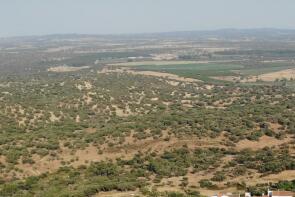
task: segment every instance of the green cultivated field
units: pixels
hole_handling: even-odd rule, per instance
[[[246,75],[258,75],[267,73],[274,72],[291,68],[295,68],[295,64],[287,63],[266,63],[256,66],[246,66],[244,69],[240,70],[241,74]]]
[[[214,80],[209,78],[212,76],[233,76],[238,75],[231,71],[234,70],[243,69],[244,65],[226,64],[212,64],[208,63],[210,64],[195,64],[173,65],[162,65],[156,66],[154,65],[136,66],[135,69],[140,70],[156,71],[161,72],[165,72],[174,74],[185,77],[199,79],[205,81],[210,81]]]
[[[194,64],[160,65],[143,65],[133,66],[132,69],[144,71],[153,71],[170,73],[178,75],[183,77],[194,78],[199,79],[203,81],[210,82],[218,81],[220,80],[215,80],[209,77],[216,76],[245,76],[243,77],[259,75],[267,73],[274,72],[290,68],[295,68],[295,64],[281,63],[268,63],[260,64],[256,66],[252,66],[239,64],[223,63],[205,63],[203,64]]]

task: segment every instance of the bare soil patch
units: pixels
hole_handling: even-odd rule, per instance
[[[283,70],[269,73],[267,73],[255,76],[247,76],[247,77],[242,79],[241,77],[235,76],[213,76],[210,78],[224,81],[234,82],[239,81],[244,83],[251,82],[255,82],[259,80],[262,81],[268,82],[272,82],[278,80],[286,79],[287,80],[295,79],[295,69],[285,69],[287,70]]]
[[[48,69],[47,70],[47,71],[52,72],[56,72],[60,73],[65,72],[73,72],[78,71],[80,70],[89,68],[89,66],[76,67],[72,67],[65,65],[62,66],[52,67]]]
[[[50,112],[50,120],[51,122],[55,122],[60,121],[60,117],[58,117],[52,112]]]
[[[196,82],[200,82],[200,80],[191,78],[187,78],[181,77],[180,76],[168,73],[164,73],[151,71],[133,71],[129,70],[131,71],[127,71],[132,74],[136,74],[148,76],[152,76],[159,77],[168,78],[168,79],[180,81],[185,82],[191,82],[189,83]]]
[[[116,192],[112,191],[114,192],[101,192],[94,196],[97,197],[130,197],[137,196],[141,197],[142,196],[139,191],[123,192]]]
[[[137,75],[151,76],[155,77],[159,77],[171,80],[173,80],[190,83],[199,82],[201,82],[201,80],[190,78],[181,77],[177,75],[173,74],[160,72],[150,71],[138,71],[127,69],[119,68],[121,69],[108,70],[110,69],[104,69],[100,71],[98,71],[99,74],[104,73],[127,73]],[[176,85],[176,83],[173,83],[173,85]]]
[[[200,63],[196,61],[165,61],[159,60],[157,61],[144,61],[128,62],[112,64],[109,65],[113,66],[131,66],[148,65],[156,65],[154,66],[161,65],[178,65],[189,64]]]
[[[152,54],[152,59],[157,61],[168,60],[174,60],[178,58],[178,56],[174,54],[164,53],[166,54]]]
[[[282,140],[281,140],[271,137],[263,135],[258,141],[243,140],[237,143],[237,149],[240,150],[248,148],[255,150],[261,149],[265,147],[279,146],[280,145],[289,143],[292,139],[288,137]]]
[[[232,76],[214,76],[210,77],[210,78],[218,80],[227,81],[232,82],[240,80],[240,77]]]
[[[291,79],[295,79],[295,69],[285,69],[287,70],[283,70],[275,72],[263,74],[258,76],[258,80],[259,79],[263,81],[275,81],[277,79],[285,79],[289,80]]]
[[[262,179],[266,181],[270,180],[274,182],[277,182],[283,180],[293,180],[295,176],[295,170],[285,170],[287,171],[283,171],[277,174],[273,174],[263,177]]]
[[[49,48],[44,52],[51,53],[63,51],[65,51],[73,49],[73,47],[71,46],[60,46],[62,47]]]

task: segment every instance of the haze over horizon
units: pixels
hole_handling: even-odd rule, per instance
[[[0,2],[0,20],[1,26],[0,33],[0,37],[57,34],[66,34],[70,33],[81,34],[114,34],[145,33],[183,31],[211,30],[232,28],[237,29],[262,28],[295,29],[295,23],[289,23],[295,20],[295,12],[293,12],[295,5],[295,1],[291,0],[285,0],[281,1],[273,0],[250,0],[246,1],[242,0],[187,0],[183,1],[177,0],[125,0],[121,2],[114,0],[102,0],[98,1],[92,0],[85,1],[79,0],[46,0],[42,1],[34,0],[21,1],[13,0],[4,0]]]

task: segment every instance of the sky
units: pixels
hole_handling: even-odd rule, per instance
[[[229,28],[274,28],[295,29],[295,0],[0,0],[0,37],[35,35],[58,34],[74,33],[81,34],[111,34],[134,33],[167,32],[176,31],[211,30]]]

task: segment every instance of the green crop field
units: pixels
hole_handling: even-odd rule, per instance
[[[194,64],[172,65],[148,65],[132,67],[138,70],[143,70],[154,71],[165,72],[175,74],[184,77],[194,78],[199,79],[205,81],[212,81],[214,80],[209,77],[214,76],[225,76],[232,75],[230,76],[238,75],[231,70],[235,70],[242,69],[245,67],[243,65],[229,64],[213,64],[210,63],[206,64]]]
[[[170,73],[178,75],[183,77],[194,78],[209,82],[215,82],[219,81],[210,77],[217,76],[243,76],[243,77],[260,75],[262,74],[284,70],[290,68],[294,68],[295,66],[294,64],[282,63],[266,63],[260,64],[256,66],[252,66],[239,64],[235,64],[227,63],[229,64],[221,63],[206,63],[202,64],[177,64],[167,65],[169,64],[161,65],[144,65],[132,66],[132,69],[143,71],[153,71]]]
[[[279,63],[265,63],[258,66],[252,67],[247,66],[243,69],[240,70],[240,73],[243,75],[258,75],[267,73],[274,72],[291,68],[295,68],[295,64]]]

